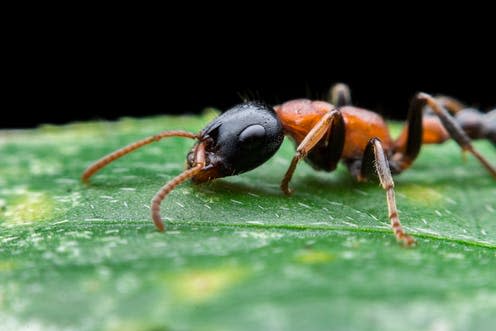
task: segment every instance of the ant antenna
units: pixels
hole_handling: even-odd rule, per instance
[[[82,176],[82,181],[86,183],[88,182],[90,177],[104,167],[115,160],[141,147],[160,140],[164,138],[173,137],[182,137],[196,139],[199,137],[197,135],[186,131],[177,130],[175,131],[165,131],[153,136],[148,137],[128,145],[113,152],[103,157],[92,164],[85,170]]]
[[[205,144],[202,142],[197,145],[195,149],[195,166],[182,172],[182,173],[171,180],[162,187],[156,194],[153,198],[151,202],[151,215],[154,223],[156,227],[160,232],[164,232],[164,225],[160,215],[160,204],[164,199],[174,188],[182,183],[187,180],[193,177],[201,171],[205,165]]]

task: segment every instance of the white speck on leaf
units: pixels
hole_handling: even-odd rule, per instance
[[[344,251],[341,255],[343,259],[348,259],[346,260],[353,259],[355,255],[354,252],[350,251]]]
[[[60,221],[52,223],[52,225],[57,225],[69,222],[68,220],[63,220],[61,221]]]
[[[117,168],[113,168],[112,171],[114,173],[121,173],[128,172],[129,170],[128,168],[118,167]]]
[[[120,188],[120,190],[125,191],[136,191],[136,190],[135,188],[127,187],[124,187]]]
[[[260,221],[247,221],[246,223],[250,224],[263,225],[264,223]]]
[[[7,237],[2,239],[2,243],[5,243],[9,242],[18,238],[17,236],[10,236],[12,237]]]
[[[449,197],[444,197],[445,201],[446,201],[451,204],[456,205],[457,203],[457,202]]]
[[[451,259],[455,259],[460,260],[465,258],[465,256],[463,254],[459,253],[445,253],[447,254],[443,254],[445,258]]]
[[[439,233],[430,229],[421,228],[418,227],[414,229],[418,231],[420,232],[434,235],[440,235]]]
[[[68,185],[72,185],[76,183],[78,182],[74,179],[68,178],[58,178],[54,181],[58,184]]]
[[[302,207],[310,209],[311,207],[309,205],[299,202],[298,201],[298,205],[302,206]]]

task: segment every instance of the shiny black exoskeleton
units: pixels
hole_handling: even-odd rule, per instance
[[[272,157],[279,148],[284,138],[284,133],[280,121],[272,108],[264,104],[256,102],[247,102],[233,107],[216,118],[201,131],[199,137],[199,143],[203,142],[206,144],[205,149],[206,165],[202,172],[192,179],[196,182],[203,182],[210,179],[240,174],[258,167]],[[194,166],[194,154],[195,146],[187,157],[189,167]]]

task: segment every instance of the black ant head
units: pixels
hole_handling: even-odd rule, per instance
[[[470,108],[466,108],[459,111],[456,115],[456,119],[457,121],[468,136],[473,139],[487,139],[496,145],[496,109],[488,113],[484,114],[479,111],[475,109]]]
[[[265,162],[274,155],[282,143],[284,136],[282,126],[274,111],[266,105],[255,102],[247,102],[233,107],[216,118],[201,131],[199,137],[199,143],[205,144],[205,167],[191,179],[195,182],[203,182],[211,179],[239,174],[254,169]],[[194,167],[196,145],[187,156],[188,168]]]

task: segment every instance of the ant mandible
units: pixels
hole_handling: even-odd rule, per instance
[[[272,157],[279,148],[286,134],[297,144],[296,152],[281,183],[281,189],[287,195],[292,193],[289,184],[298,162],[303,159],[315,169],[329,172],[335,169],[339,161],[343,161],[353,176],[360,182],[377,174],[381,185],[386,192],[388,210],[392,229],[397,239],[408,247],[416,241],[402,229],[396,206],[392,174],[398,174],[410,167],[418,155],[422,144],[442,143],[451,137],[462,149],[474,155],[495,179],[496,169],[471,145],[471,139],[489,139],[496,145],[496,111],[484,115],[472,109],[467,109],[457,100],[447,97],[435,98],[425,93],[418,93],[411,101],[406,125],[398,139],[393,140],[384,119],[374,112],[352,106],[349,88],[343,84],[337,84],[330,89],[329,102],[304,99],[293,100],[271,108],[260,102],[247,102],[237,105],[220,115],[197,134],[181,131],[166,131],[133,143],[102,158],[88,167],[82,175],[82,181],[87,182],[92,175],[111,162],[143,146],[168,137],[184,137],[198,140],[187,156],[187,169],[164,185],[151,200],[151,216],[158,230],[165,231],[160,214],[160,205],[163,199],[178,185],[189,179],[196,183],[202,183],[213,179],[240,174],[256,168]]]

